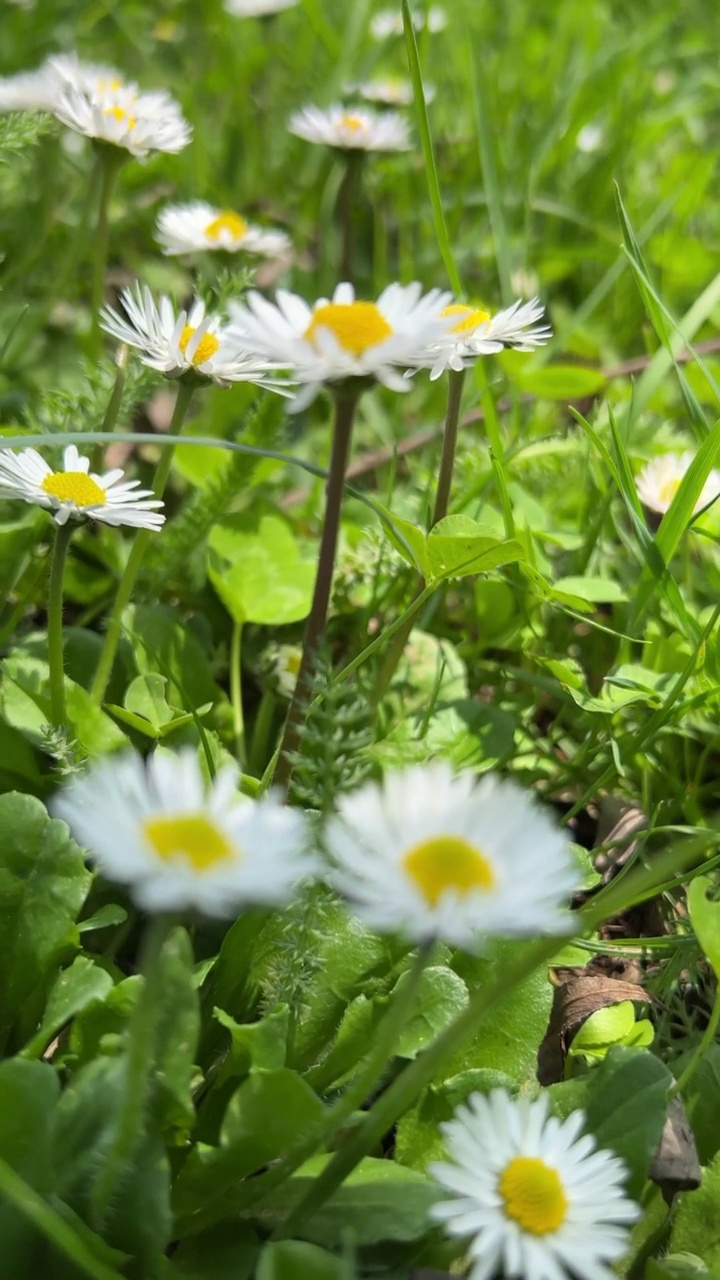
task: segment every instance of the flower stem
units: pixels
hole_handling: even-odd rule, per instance
[[[434,946],[430,941],[419,948],[410,971],[402,976],[396,987],[393,999],[378,1029],[364,1065],[342,1095],[327,1112],[320,1127],[305,1138],[272,1171],[274,1185],[284,1181],[322,1145],[326,1145],[341,1129],[354,1112],[372,1093],[392,1057],[399,1038],[411,1014],[422,976]],[[316,1206],[316,1180],[272,1236],[273,1240],[292,1237],[294,1231],[312,1215],[325,1197],[322,1193]],[[266,1179],[263,1186],[263,1197],[272,1188]]]
[[[155,1056],[155,1038],[159,997],[162,991],[161,953],[172,924],[171,916],[157,916],[148,926],[143,942],[141,965],[144,979],[143,986],[129,1024],[128,1035],[124,1094],[110,1144],[98,1173],[92,1195],[91,1212],[94,1229],[101,1233],[107,1213],[120,1181],[126,1177],[135,1146],[144,1132],[145,1108]]]
[[[108,255],[109,239],[109,206],[122,162],[122,156],[118,148],[103,147],[99,154],[100,178],[100,191],[94,248],[91,304],[91,324],[89,350],[91,358],[96,359],[99,354],[101,338],[100,321],[100,310],[103,303]]]
[[[126,380],[129,355],[129,347],[121,345],[119,349],[116,361],[116,374],[111,394],[100,429],[104,433],[110,433],[114,430],[122,400]],[[105,446],[99,443],[94,446],[90,471],[98,471],[101,465]]]
[[[90,691],[93,701],[98,705],[102,702],[110,677],[121,634],[122,616],[131,599],[133,588],[147,548],[154,531],[141,528],[135,537],[116,595],[98,665]],[[191,400],[193,388],[189,382],[181,380],[178,386],[177,395],[169,430],[169,435],[177,435],[185,418]],[[163,447],[152,483],[152,488],[157,498],[162,497],[169,476],[174,450],[172,446]]]
[[[234,620],[232,631],[230,659],[230,686],[237,762],[243,765],[245,758],[245,745],[244,722],[242,698],[242,670],[241,665],[242,623]]]
[[[67,721],[64,675],[63,634],[63,586],[66,557],[73,530],[73,525],[69,521],[64,525],[56,527],[55,539],[50,572],[48,610],[48,648],[49,676],[52,724],[56,727],[63,727]]]
[[[455,457],[457,445],[460,410],[465,377],[465,370],[457,372],[450,370],[448,385],[448,399],[443,434],[440,468],[434,505],[428,531],[447,515],[451,490]],[[384,698],[403,654],[417,616],[417,611],[410,614],[403,627],[397,631],[387,652],[376,685],[375,696],[378,703]],[[415,603],[424,591],[426,584],[421,574],[416,580],[411,604]]]
[[[329,604],[340,520],[344,481],[350,450],[355,409],[358,394],[351,396],[336,395],[333,440],[326,492],[326,505],[313,598],[305,632],[302,657],[281,743],[276,780],[279,785],[287,788],[292,772],[294,757],[299,745],[301,733],[301,720],[306,707],[311,682],[316,668],[318,647],[324,632]]]

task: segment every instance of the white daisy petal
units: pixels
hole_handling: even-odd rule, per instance
[[[299,0],[225,0],[224,6],[227,13],[235,17],[261,17],[270,16],[295,6]]]
[[[307,850],[308,837],[304,815],[298,809],[287,807],[273,793],[258,801],[242,797],[237,790],[239,770],[222,771],[214,783],[205,784],[195,750],[187,747],[177,755],[156,751],[146,766],[136,752],[104,759],[73,780],[51,802],[52,814],[65,820],[105,877],[128,884],[137,904],[150,911],[197,910],[211,916],[232,916],[248,905],[281,906],[290,902],[298,884],[314,872],[315,862]]]
[[[282,231],[266,230],[248,223],[240,214],[232,210],[219,208],[202,201],[196,201],[188,204],[166,206],[158,216],[156,237],[166,255],[178,255],[203,251],[246,252],[254,255],[275,258],[286,255],[292,246],[289,237]]]
[[[0,498],[21,500],[50,510],[57,524],[63,526],[70,517],[77,520],[87,518],[116,527],[121,525],[156,530],[163,525],[165,518],[158,509],[164,505],[151,491],[137,488],[138,480],[118,485],[125,472],[117,468],[103,475],[89,474],[90,460],[79,454],[75,445],[65,448],[63,468],[54,472],[33,448],[16,453],[9,449],[0,449]]]
[[[294,114],[289,121],[288,130],[307,141],[344,150],[378,152],[406,151],[412,147],[409,127],[404,117],[392,111],[377,113],[364,107],[345,107],[336,104],[326,109],[309,106]]]
[[[114,72],[88,74],[86,70],[68,60],[50,60],[58,79],[58,88],[50,107],[59,120],[74,131],[94,139],[125,149],[136,157],[143,159],[153,152],[177,153],[191,141],[191,130],[174,99],[164,91],[143,92],[133,83],[125,82]]]
[[[592,1280],[612,1280],[609,1264],[619,1260],[627,1250],[630,1236],[627,1225],[639,1218],[640,1209],[624,1192],[625,1167],[615,1155],[596,1149],[593,1137],[576,1138],[584,1122],[583,1113],[574,1113],[563,1122],[547,1116],[548,1098],[513,1100],[504,1090],[493,1090],[487,1097],[476,1093],[458,1108],[452,1120],[441,1126],[451,1162],[431,1163],[429,1173],[452,1198],[433,1205],[431,1215],[450,1236],[468,1237],[467,1252],[472,1261],[471,1280],[485,1280],[501,1269],[506,1276],[522,1276],[524,1280],[558,1280],[581,1275]],[[593,1166],[593,1177],[589,1181],[583,1177],[588,1164]]]
[[[325,843],[334,863],[331,882],[368,926],[378,932],[401,932],[416,941],[437,938],[451,945],[475,950],[485,936],[524,936],[567,931],[570,918],[563,905],[576,883],[576,868],[565,836],[529,795],[512,783],[488,774],[476,783],[471,774],[454,774],[449,765],[438,762],[387,775],[382,786],[371,782],[339,800],[336,815],[326,827]]]
[[[448,369],[459,371],[471,365],[479,356],[498,353],[506,348],[529,352],[549,341],[553,332],[548,325],[535,323],[544,316],[544,309],[538,298],[526,303],[518,302],[492,316],[487,310],[468,304],[454,303],[445,309],[445,315],[451,323],[440,341],[431,342],[417,362],[417,367],[430,368],[430,380],[435,380]]]
[[[372,18],[370,25],[371,33],[376,40],[382,40],[394,35],[401,36],[404,29],[402,15],[397,9],[387,9],[379,12]],[[426,28],[431,33],[436,33],[444,29],[447,23],[447,18],[444,10],[438,6],[432,5],[426,15],[420,8],[411,10],[412,23],[415,31],[421,31]]]
[[[660,514],[664,514],[670,506],[685,475],[695,456],[691,451],[668,453],[657,457],[649,462],[636,477],[636,488],[641,501],[647,508]],[[720,496],[720,471],[712,470],[709,475],[693,510],[697,512]]]

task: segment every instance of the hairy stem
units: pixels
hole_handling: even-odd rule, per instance
[[[65,525],[57,526],[50,570],[48,609],[48,648],[49,676],[52,724],[56,727],[64,726],[67,719],[64,674],[63,629],[63,592],[64,572],[68,548],[74,530],[69,520]]]
[[[122,161],[122,155],[119,148],[104,147],[99,155],[100,175],[100,192],[94,246],[91,303],[91,324],[89,350],[92,358],[96,359],[99,353],[101,340],[100,319],[100,310],[103,303],[109,244],[109,207]]]

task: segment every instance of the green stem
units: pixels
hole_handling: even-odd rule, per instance
[[[119,148],[104,147],[99,153],[100,175],[100,191],[94,248],[91,303],[91,324],[89,350],[91,358],[96,359],[99,354],[101,341],[100,312],[103,303],[109,244],[109,206],[123,158]]]
[[[120,1182],[127,1176],[129,1163],[136,1145],[144,1133],[146,1104],[151,1082],[151,1075],[155,1057],[155,1040],[159,998],[162,992],[163,980],[160,962],[161,953],[172,924],[171,916],[158,916],[151,921],[144,936],[141,964],[144,979],[142,988],[128,1027],[124,1094],[110,1144],[98,1173],[92,1195],[91,1210],[92,1224],[95,1230],[102,1232],[108,1210]]]
[[[429,525],[429,531],[447,515],[450,497],[457,444],[460,412],[465,376],[465,370],[457,372],[451,370],[449,374],[447,407],[443,433],[440,469],[432,516]],[[405,624],[397,631],[385,657],[376,685],[375,696],[378,704],[385,697],[403,654],[417,616],[417,609],[410,614]],[[423,576],[419,575],[415,583],[412,605],[418,601],[426,586]]]
[[[231,702],[233,710],[234,735],[238,762],[242,765],[245,759],[244,722],[242,699],[242,664],[241,649],[243,623],[233,621],[230,658],[230,680]]]
[[[321,1146],[326,1146],[363,1102],[371,1095],[391,1059],[400,1036],[411,1014],[423,973],[435,944],[431,942],[420,947],[410,970],[401,977],[396,987],[393,999],[379,1027],[364,1066],[342,1095],[328,1111],[319,1127],[289,1153],[271,1173],[275,1186],[284,1181]],[[317,1181],[310,1188],[273,1234],[273,1239],[291,1238],[296,1231],[324,1200],[324,1195],[315,1204]],[[263,1187],[263,1198],[271,1188],[266,1178]]]
[[[268,742],[274,714],[277,703],[277,697],[272,690],[267,689],[263,693],[255,717],[250,758],[251,770],[257,777],[261,777],[267,760]]]
[[[18,1175],[7,1162],[0,1157],[0,1195],[40,1232],[80,1271],[94,1280],[123,1280],[121,1273],[101,1261],[91,1250],[88,1240],[81,1237],[70,1223],[42,1196]],[[97,1243],[98,1249],[107,1249],[106,1243],[98,1238]],[[85,1237],[89,1235],[88,1228],[83,1227]]]
[[[73,531],[72,523],[68,520],[65,525],[56,526],[55,540],[50,571],[48,613],[48,648],[49,676],[52,724],[56,727],[63,727],[67,722],[63,646],[63,590],[64,572],[68,548]]]
[[[100,430],[106,433],[110,433],[114,430],[122,400],[126,380],[129,355],[129,347],[121,344],[116,359],[116,374],[113,387]],[[92,456],[91,471],[98,471],[102,463],[104,451],[104,446],[99,443],[94,446]]]
[[[326,504],[313,598],[305,632],[302,657],[281,743],[276,782],[287,790],[301,736],[301,725],[313,676],[316,668],[318,649],[325,628],[330,598],[341,512],[344,481],[350,450],[354,417],[358,395],[336,395],[333,440],[326,492]]]
[[[720,984],[717,989],[713,1006],[709,1020],[702,1037],[694,1052],[690,1061],[670,1091],[670,1099],[683,1092],[707,1052],[713,1043],[720,1019]]]
[[[153,530],[141,529],[135,537],[117,592],[108,624],[106,636],[90,692],[93,700],[97,705],[101,705],[109,681],[120,638],[123,614],[130,601],[137,576],[148,545],[153,535]],[[168,434],[177,435],[185,418],[193,392],[190,381],[181,380],[178,386],[177,395]],[[152,483],[152,488],[157,498],[162,497],[169,475],[175,448],[163,448]]]

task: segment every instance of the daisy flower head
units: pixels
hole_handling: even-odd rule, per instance
[[[164,91],[140,92],[135,85],[103,80],[91,86],[78,82],[67,82],[53,107],[55,116],[69,128],[94,140],[126,150],[137,158],[144,159],[152,152],[178,153],[191,141],[191,130],[174,99]]]
[[[536,323],[544,316],[544,308],[537,297],[528,302],[517,301],[512,306],[493,315],[482,308],[469,304],[453,303],[445,309],[444,316],[453,323],[442,340],[427,350],[422,365],[431,369],[430,378],[435,381],[447,368],[459,372],[480,356],[497,353],[507,348],[528,352],[548,342],[553,333],[549,325]]]
[[[334,865],[329,877],[334,887],[349,900],[355,913],[376,933],[398,932],[415,941],[437,940],[469,950],[477,950],[484,937],[516,937],[567,932],[570,917],[562,905],[578,880],[569,846],[562,832],[525,792],[513,783],[488,774],[478,781],[470,772],[455,774],[447,763],[437,762],[388,774],[383,784],[369,783],[338,800],[337,812],[326,828],[325,845]]]
[[[217,208],[202,200],[186,204],[167,206],[159,213],[156,236],[166,255],[177,255],[205,251],[246,252],[271,258],[280,257],[290,249],[290,239],[284,232],[263,229],[249,223],[238,213],[232,210]]]
[[[375,302],[356,299],[352,285],[345,283],[338,285],[331,300],[323,297],[311,306],[296,294],[280,290],[275,305],[253,290],[243,303],[230,302],[231,330],[247,348],[273,362],[283,362],[303,388],[288,407],[294,412],[309,405],[324,384],[341,384],[350,379],[377,380],[394,391],[407,391],[408,383],[397,371],[397,365],[405,368],[415,363],[427,344],[443,335],[449,322],[440,315],[452,295],[435,289],[424,295],[418,282],[405,286],[393,284],[386,288]]]
[[[650,460],[636,478],[636,486],[639,497],[644,506],[662,515],[668,510],[695,455],[690,451],[667,453]],[[695,513],[720,496],[720,471],[712,470],[694,507]]]
[[[0,111],[21,110],[40,110],[52,112],[66,89],[73,86],[81,88],[89,93],[100,92],[107,88],[119,89],[123,83],[120,73],[109,67],[82,62],[74,54],[50,56],[35,70],[0,79]],[[136,86],[128,85],[133,91]]]
[[[575,1110],[563,1122],[549,1115],[547,1094],[533,1101],[526,1098],[515,1099],[499,1088],[486,1096],[476,1093],[457,1109],[453,1119],[441,1125],[451,1162],[432,1163],[428,1171],[453,1198],[435,1204],[430,1212],[450,1236],[470,1238],[468,1280],[489,1280],[499,1274],[524,1280],[560,1280],[564,1276],[582,1277],[586,1280],[613,1280],[612,1264],[624,1255],[629,1245],[629,1226],[640,1216],[640,1209],[624,1192],[625,1167],[619,1157],[597,1148],[594,1137],[583,1133],[584,1113]]]
[[[281,392],[285,384],[271,375],[280,366],[280,361],[270,362],[261,355],[244,349],[237,335],[232,336],[220,317],[206,315],[204,301],[195,299],[188,309],[176,310],[168,297],[162,294],[157,304],[148,287],[136,283],[135,287],[125,287],[120,296],[122,313],[106,306],[101,313],[101,327],[119,341],[139,350],[142,363],[173,378],[191,374],[223,386],[246,380]]]
[[[290,132],[312,143],[324,145],[346,151],[393,152],[409,150],[412,146],[409,126],[404,118],[397,113],[389,111],[378,113],[363,107],[345,107],[336,104],[326,109],[309,106],[294,114],[288,124]]]
[[[296,884],[313,872],[313,859],[307,851],[306,821],[299,810],[287,807],[272,793],[257,801],[238,794],[239,770],[233,765],[223,767],[209,785],[204,780],[195,750],[189,747],[176,754],[157,749],[146,763],[136,751],[102,760],[67,785],[54,800],[52,814],[66,821],[76,839],[89,853],[103,876],[129,885],[134,901],[147,912],[194,909],[210,916],[231,916],[247,905],[282,906],[291,900]]]
[[[366,101],[394,107],[402,107],[411,105],[413,101],[413,90],[411,82],[401,77],[388,76],[384,77],[380,76],[371,80],[365,81],[353,86],[348,86],[348,93],[356,93]],[[435,89],[430,85],[424,84],[424,95],[426,103],[432,101],[435,95]]]
[[[372,36],[377,40],[382,40],[392,36],[401,36],[404,31],[402,15],[397,9],[386,9],[378,12],[371,20],[370,29]],[[416,8],[411,11],[413,27],[416,33],[426,29],[432,34],[436,33],[444,29],[447,24],[447,17],[445,12],[441,7],[432,5],[427,12]]]
[[[21,500],[48,509],[59,526],[65,525],[69,519],[80,520],[87,518],[112,526],[122,525],[157,530],[163,525],[165,517],[157,510],[165,505],[149,490],[139,488],[140,480],[120,482],[125,474],[120,468],[101,475],[90,472],[90,460],[80,454],[74,444],[64,449],[63,468],[55,472],[34,448],[26,448],[17,453],[10,449],[0,449],[0,498]]]
[[[225,0],[224,6],[227,13],[237,17],[262,17],[274,15],[285,10],[294,7],[299,0]]]

